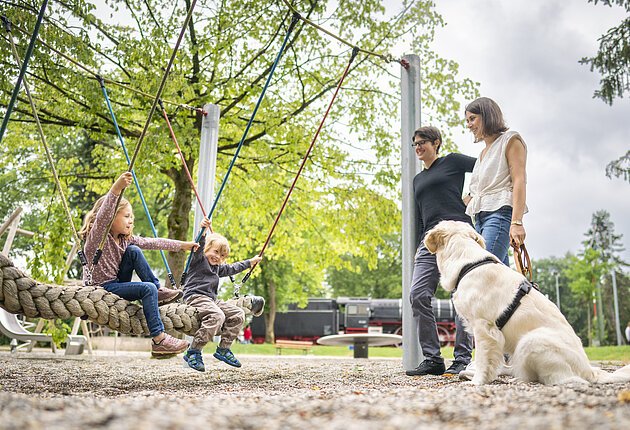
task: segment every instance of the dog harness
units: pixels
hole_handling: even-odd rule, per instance
[[[532,287],[538,289],[536,284],[532,283],[525,279],[519,286],[519,288],[513,300],[497,319],[495,322],[500,331],[505,326],[520,304],[523,297],[531,291]],[[482,260],[468,264],[462,267],[457,279],[455,287],[451,294],[453,294],[457,291],[458,285],[464,276],[474,269],[483,265],[494,263],[500,263],[493,257],[489,256]]]
[[[530,283],[528,280],[524,280],[520,285],[515,297],[508,307],[506,308],[495,322],[500,331],[503,328],[519,306],[522,298],[530,292],[533,287],[537,289],[535,284]]]

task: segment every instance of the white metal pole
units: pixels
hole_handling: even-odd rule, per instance
[[[220,111],[219,106],[212,104],[207,104],[202,108],[206,113],[202,120],[198,170],[197,181],[197,189],[201,200],[205,208],[209,210],[212,205],[214,197],[214,191],[219,128],[219,117]],[[195,206],[194,231],[194,236],[199,231],[201,222],[204,216],[198,202]]]
[[[413,133],[421,124],[421,89],[420,58],[416,55],[407,55],[402,58],[408,63],[409,68],[401,67],[401,129],[402,147],[401,152],[402,174],[402,272],[403,291],[402,304],[403,350],[403,366],[405,370],[414,369],[423,359],[417,333],[417,325],[413,318],[410,301],[410,291],[414,259],[417,243],[417,222],[415,215],[415,204],[413,192],[413,179],[421,168],[411,144]]]
[[[614,266],[611,270],[612,281],[613,293],[614,304],[615,320],[615,325],[617,341],[617,345],[623,345],[621,330],[620,325],[619,312],[618,297],[616,279],[616,272]],[[611,261],[612,259],[612,246],[613,248],[612,233],[609,227],[608,233],[610,252],[611,250]]]
[[[197,191],[205,209],[209,210],[213,203],[216,167],[216,163],[218,148],[219,122],[220,112],[219,106],[214,104],[206,104],[203,108],[205,114],[202,121],[197,180]],[[203,212],[198,203],[195,203],[194,234],[195,238],[200,228],[200,224],[204,217]],[[192,336],[185,336],[186,340],[192,343]]]

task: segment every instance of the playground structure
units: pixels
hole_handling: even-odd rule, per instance
[[[15,351],[24,347],[29,353],[37,342],[50,343],[52,351],[55,352],[56,348],[52,335],[41,333],[45,321],[40,319],[36,326],[32,323],[23,322],[18,319],[17,315],[7,312],[3,309],[0,309],[0,332],[11,339],[11,351]],[[89,334],[85,322],[80,320],[75,320],[72,332],[67,338],[65,351],[66,355],[82,354],[86,343],[91,354],[92,352],[92,347],[89,341]],[[9,252],[16,234],[22,234],[31,238],[35,233],[18,228],[21,216],[22,208],[20,207],[15,210],[3,224],[0,228],[0,238],[7,229],[8,231],[7,237],[1,254],[2,258],[8,257]],[[77,335],[79,325],[82,325],[82,329],[85,335]],[[26,330],[35,326],[34,332]],[[17,342],[26,342],[21,345]]]
[[[283,211],[298,178],[307,160],[327,116],[355,57],[360,53],[377,57],[388,62],[399,62],[403,69],[402,84],[403,99],[402,108],[402,119],[403,127],[402,140],[406,143],[409,134],[419,122],[419,105],[415,101],[419,93],[419,58],[415,56],[410,56],[397,60],[388,55],[380,54],[362,49],[335,36],[341,42],[352,47],[352,55],[339,81],[333,96],[308,150],[304,156],[302,163],[270,231],[266,241],[259,255],[261,256],[269,243],[274,230]],[[125,301],[120,301],[109,296],[97,297],[97,292],[93,291],[89,292],[89,287],[82,287],[86,290],[75,290],[67,289],[63,291],[64,301],[68,296],[79,295],[82,300],[86,292],[96,300],[91,305],[79,300],[74,300],[80,304],[77,308],[72,300],[63,303],[69,305],[65,310],[61,309],[56,313],[47,311],[44,304],[42,309],[27,309],[30,313],[26,316],[43,314],[54,315],[79,315],[118,330],[119,325],[124,332],[140,334],[145,332],[146,325],[143,321],[142,315],[138,315],[135,309]],[[160,100],[167,76],[175,58],[180,43],[195,6],[196,0],[190,6],[185,21],[163,76],[157,93],[153,99],[153,104],[133,155],[131,159],[127,157],[129,171],[133,172],[133,167],[140,149],[152,116]],[[207,218],[210,219],[236,159],[264,95],[265,90],[270,82],[273,72],[284,49],[284,45],[294,24],[298,20],[303,20],[310,25],[314,25],[303,17],[286,2],[293,13],[292,24],[287,32],[283,46],[278,54],[261,95],[257,103],[244,134],[236,150],[232,161]],[[168,331],[170,329],[187,333],[193,326],[194,315],[184,309],[176,311],[173,315],[175,320],[171,327],[165,322]],[[38,124],[41,139],[46,151],[48,158],[68,219],[72,224],[72,218],[54,168],[54,163],[46,146],[46,141],[39,121],[34,103],[31,98],[31,105],[35,119]],[[17,96],[21,84],[20,80],[24,75],[32,47],[37,39],[37,33],[47,2],[43,3],[37,25],[31,36],[31,41],[24,62],[20,60],[13,45],[17,64],[21,63],[20,75],[13,96]],[[405,343],[412,355],[418,355],[418,347],[412,348],[417,342],[412,334],[415,329],[404,329],[408,339]],[[0,305],[15,313],[25,310],[19,303],[8,303],[3,301]],[[75,234],[75,249],[79,249],[79,257],[84,268],[88,265],[86,256],[82,255],[80,246],[76,246],[80,242],[73,225],[73,230]],[[13,98],[5,116],[0,140],[6,127],[13,103]],[[409,158],[408,144],[402,146],[408,150],[403,155],[403,183],[405,182],[404,167],[405,159]],[[99,314],[91,309],[101,302],[105,303]],[[115,316],[107,319],[104,314],[107,306]],[[38,284],[31,279],[30,287],[41,288],[43,284]],[[2,266],[9,267],[13,265],[8,259],[2,262]],[[17,302],[28,300],[27,294],[22,295]],[[23,83],[27,94],[30,98],[28,87],[25,79]],[[97,264],[99,255],[94,255],[93,264]],[[403,325],[407,326],[404,316],[410,313],[405,311],[403,315]],[[405,190],[403,190],[403,210],[405,206]],[[74,63],[66,56],[53,49],[52,50]],[[241,281],[245,282],[253,269]],[[405,308],[409,305],[403,299],[403,307]],[[405,221],[403,227],[413,224]],[[407,284],[404,275],[402,284]],[[404,236],[413,236],[406,232]],[[414,358],[410,361],[416,362],[418,360]],[[115,117],[113,121],[117,129]],[[164,308],[161,312],[164,318]],[[184,322],[177,320],[182,318]],[[403,273],[407,269],[403,268]]]

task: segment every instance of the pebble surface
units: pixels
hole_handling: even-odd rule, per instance
[[[519,382],[503,377],[491,385],[477,388],[449,376],[408,377],[404,373],[400,359],[348,359],[289,356],[240,356],[243,367],[236,370],[214,359],[211,354],[204,354],[207,371],[202,373],[184,367],[181,355],[167,360],[150,359],[148,353],[65,357],[44,353],[16,353],[0,352],[0,429],[181,429],[204,428],[243,429],[337,429],[341,430],[434,429],[630,429],[630,403],[621,399],[630,389],[630,384],[547,386]],[[618,366],[604,365],[609,371]]]

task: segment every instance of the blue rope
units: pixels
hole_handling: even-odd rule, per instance
[[[109,111],[116,131],[125,156],[128,164],[130,163],[130,159],[114,113],[108,95],[102,76],[96,76],[99,82]],[[136,189],[140,197],[144,210],[149,222],[152,231],[155,238],[158,238],[158,234],[155,227],[140,186],[134,170],[131,170]],[[173,286],[176,286],[175,279],[164,254],[163,250],[159,250],[170,281]]]
[[[298,13],[294,13],[290,24],[281,47],[273,64],[264,87],[260,95],[251,117],[247,125],[243,135],[239,143],[217,194],[210,210],[207,215],[207,219],[211,220],[214,211],[217,205],[219,199],[224,189],[232,169],[247,136],[250,128],[255,118],[257,111],[260,106],[283,52],[289,39],[289,37],[300,17]],[[192,257],[192,252],[190,252],[181,278],[181,284],[183,285],[189,268]],[[198,243],[204,233],[205,228],[202,228],[194,241]]]
[[[1,142],[8,124],[9,119],[18,96],[25,73],[38,35],[40,26],[43,19],[48,2],[48,0],[44,0],[41,7],[29,44],[27,48],[22,66],[8,106],[0,130],[0,142]],[[7,31],[10,32],[10,24],[7,18],[3,16],[2,20]]]

